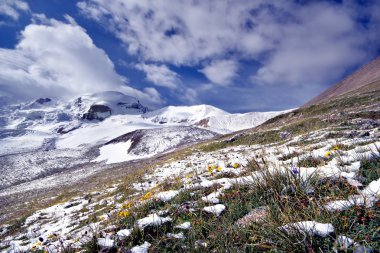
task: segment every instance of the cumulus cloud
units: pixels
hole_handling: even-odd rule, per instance
[[[108,1],[102,0],[83,0],[76,5],[88,17],[106,26],[117,37],[125,44],[129,53],[145,60],[181,65],[197,66],[232,55],[239,61],[245,60],[258,62],[261,66],[258,70],[252,73],[251,78],[255,84],[308,85],[318,85],[331,82],[342,75],[344,71],[363,63],[371,58],[368,53],[379,47],[379,43],[375,39],[380,22],[375,11],[377,1],[370,1],[361,7],[365,10],[359,12],[355,1],[344,1],[340,3],[324,1],[292,1],[260,0],[253,1],[237,0],[228,0],[224,1],[210,0],[199,1],[187,0],[174,1],[154,0],[127,1],[121,0]],[[234,77],[232,72],[224,78],[216,75],[212,64],[201,71],[215,84],[227,84]],[[369,24],[363,25],[359,20],[365,16],[369,18]]]
[[[220,85],[228,85],[232,83],[233,78],[237,76],[238,64],[235,60],[222,60],[218,61],[213,61],[211,64],[200,70],[212,83]]]
[[[21,0],[2,0],[0,3],[0,15],[8,16],[10,18],[14,20],[18,20],[19,16],[20,16],[20,12],[25,12],[29,10],[29,6],[25,1]]]
[[[72,96],[84,93],[114,90],[138,97],[142,100],[158,103],[162,102],[158,93],[151,89],[145,92],[134,89],[126,85],[126,78],[116,73],[112,62],[103,50],[95,46],[93,42],[84,29],[73,22],[65,23],[55,20],[44,20],[44,24],[29,24],[21,33],[20,40],[15,49],[0,49],[0,85],[3,95],[10,96],[20,99],[33,99],[39,96]]]
[[[144,71],[146,75],[146,79],[156,85],[173,89],[177,88],[180,83],[181,83],[180,76],[175,72],[169,69],[166,65],[160,64],[136,64],[136,68],[142,71]]]
[[[305,6],[294,5],[292,16],[296,21],[282,26],[272,26],[272,33],[275,34],[279,42],[273,50],[272,55],[262,61],[263,66],[253,76],[254,81],[263,84],[277,84],[306,85],[321,84],[340,76],[349,68],[368,59],[365,46],[367,39],[362,36],[358,36],[362,28],[355,21],[347,10],[343,8],[332,7],[327,3],[316,2]]]

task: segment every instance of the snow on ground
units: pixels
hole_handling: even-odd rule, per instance
[[[122,229],[124,230],[120,230],[116,233],[119,237],[124,238],[130,236],[130,235],[132,231],[132,229]]]
[[[324,237],[334,232],[334,228],[332,224],[326,223],[320,223],[313,221],[302,221],[300,222],[292,223],[279,227],[280,230],[283,230],[289,233],[293,231],[301,231],[310,235],[318,235]]]
[[[303,151],[309,147],[294,145],[290,148],[286,147],[295,140],[289,140],[286,144],[275,146],[263,145],[241,146],[231,147],[206,153],[195,150],[192,154],[180,159],[174,159],[158,166],[144,176],[141,182],[137,182],[133,185],[140,195],[148,191],[153,191],[153,198],[168,202],[166,205],[170,205],[170,201],[181,191],[194,191],[212,186],[216,188],[210,193],[200,196],[199,200],[203,201],[207,206],[199,209],[217,216],[222,215],[229,206],[225,203],[219,203],[225,190],[235,184],[246,185],[251,185],[262,178],[262,172],[249,172],[247,165],[249,160],[263,154],[268,158],[267,164],[270,172],[278,170],[291,172],[292,165],[292,159],[284,161],[278,159],[290,152],[298,151],[303,159],[309,156],[324,156],[326,152],[332,150],[337,141],[324,138],[322,133],[313,136],[318,145],[315,152]],[[362,156],[357,154],[362,154],[366,157],[377,152],[373,143],[363,145],[359,148],[353,147],[349,150],[332,151],[334,156],[346,157],[353,156],[348,164],[341,166],[336,158],[329,160],[322,166],[307,168],[297,168],[297,173],[302,178],[306,178],[316,172],[321,177],[339,178],[345,180],[360,180],[358,173]],[[65,204],[50,209],[42,210],[27,219],[30,229],[42,227],[33,231],[34,235],[47,237],[55,231],[62,234],[68,233],[74,223],[74,213],[83,207],[84,199],[77,199],[72,206]],[[326,203],[326,209],[330,211],[346,209],[354,205],[367,205],[380,198],[380,179],[372,182],[364,189],[358,188],[357,195],[350,196],[346,199],[336,200]],[[279,228],[289,232],[293,229],[299,230],[312,235],[326,236],[334,232],[334,227],[328,223],[320,223],[310,220],[283,225]],[[138,220],[134,225],[133,229],[143,229],[148,226],[159,226],[165,223],[171,223],[170,213],[165,209]],[[131,233],[130,229],[118,230],[114,236],[108,237],[103,235],[104,241],[99,242],[107,248],[116,237],[128,237]],[[166,180],[170,181],[180,178],[183,187],[179,189],[172,189],[160,192],[160,184]],[[151,245],[147,243],[131,248],[131,252],[145,252]],[[179,225],[172,224],[175,229],[191,229],[190,221]],[[99,225],[93,222],[81,230],[73,231],[76,236],[90,227]],[[13,237],[12,246],[20,248],[23,241]],[[111,197],[103,203],[113,204],[120,209],[121,203],[115,204],[115,198]],[[175,238],[183,238],[180,233],[170,233],[166,237]],[[39,222],[42,213],[48,217],[47,222],[43,223]],[[354,145],[358,140],[345,140],[346,145]],[[124,142],[120,149],[126,149],[130,143]],[[27,244],[28,248],[37,241],[33,239]],[[102,219],[107,219],[107,214],[101,214]],[[372,141],[380,146],[378,141]],[[67,214],[62,217],[62,211]],[[84,219],[87,214],[78,219]],[[109,153],[116,153],[110,149]],[[55,214],[51,215],[53,209]]]
[[[171,190],[169,191],[161,192],[156,195],[155,197],[160,200],[165,202],[169,201],[179,194],[179,191],[177,190]]]
[[[187,230],[191,228],[191,223],[189,222],[185,222],[181,224],[174,227],[175,228],[177,228]]]
[[[167,222],[171,222],[173,220],[169,217],[161,217],[156,214],[151,214],[144,218],[138,220],[137,222],[137,226],[141,229],[142,229],[148,226],[159,226]]]
[[[131,155],[127,152],[131,146],[132,142],[133,141],[129,140],[126,142],[116,143],[110,144],[100,147],[99,152],[100,150],[100,154],[95,160],[94,158],[93,162],[98,162],[105,161],[106,163],[107,164],[118,163],[131,160],[140,159],[148,156],[139,156]]]
[[[105,143],[117,137],[130,132],[134,131],[138,129],[143,129],[158,128],[163,126],[150,123],[142,119],[141,115],[116,115],[108,118],[100,122],[94,123],[95,122],[85,124],[80,128],[59,137],[57,141],[57,148],[82,148],[83,146],[94,145],[100,145]]]
[[[222,204],[216,204],[218,205],[208,206],[203,208],[204,211],[208,213],[211,213],[217,216],[220,216],[222,212],[226,209],[226,206]]]
[[[150,248],[151,244],[150,243],[145,241],[142,245],[136,246],[131,249],[131,252],[134,253],[147,253],[149,248]]]
[[[26,135],[8,137],[3,139],[0,139],[0,155],[15,154],[30,151],[37,150],[42,147],[45,139],[51,137],[51,135],[47,133],[42,132],[28,131]]]

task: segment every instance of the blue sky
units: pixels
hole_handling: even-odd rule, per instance
[[[380,24],[380,1],[302,1],[184,0],[173,1],[153,0],[49,0],[1,0],[0,5],[0,96],[6,96],[18,101],[34,99],[42,96],[59,97],[74,97],[81,94],[110,90],[117,90],[137,97],[152,108],[174,105],[210,104],[231,112],[263,111],[289,109],[301,105],[360,66],[375,58],[380,52],[379,30]]]

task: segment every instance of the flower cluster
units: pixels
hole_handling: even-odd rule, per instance
[[[144,201],[152,197],[152,193],[151,192],[147,192],[144,196],[140,198],[140,201]]]
[[[118,215],[120,219],[121,218],[125,218],[129,217],[131,213],[127,210],[123,210],[121,211],[120,211]]]
[[[131,215],[130,208],[132,208],[133,204],[131,202],[129,203],[123,203],[121,209],[121,210],[118,214],[119,218],[126,218],[130,216]]]

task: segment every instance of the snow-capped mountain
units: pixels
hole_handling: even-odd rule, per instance
[[[231,114],[212,106],[207,105],[185,106],[171,106],[152,111],[140,103],[137,99],[118,92],[109,91],[99,93],[83,95],[70,101],[54,98],[41,98],[28,103],[0,106],[0,160],[3,176],[0,184],[5,187],[43,176],[47,176],[72,167],[92,163],[115,163],[151,157],[158,154],[172,150],[182,145],[212,138],[222,134],[253,127],[282,112]]]
[[[222,134],[230,133],[236,131],[251,128],[260,124],[271,118],[287,111],[267,112],[253,112],[241,114],[232,114],[210,105],[196,105],[194,106],[169,106],[154,111],[148,112],[143,115],[143,118],[148,119],[153,122],[165,125],[175,124],[186,125],[192,125]]]
[[[41,98],[29,103],[5,106],[1,106],[0,129],[0,155],[44,149],[75,149],[100,145],[120,136],[139,129],[151,129],[175,126],[192,126],[209,130],[221,134],[227,133],[253,127],[283,112],[257,112],[242,114],[231,114],[212,106],[207,105],[185,106],[170,106],[156,110],[150,111],[135,98],[113,91],[107,91],[99,93],[83,95],[70,101],[65,101],[53,98]]]

